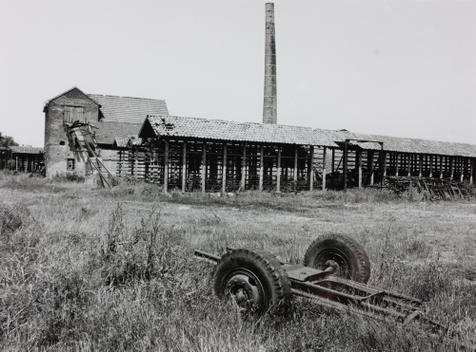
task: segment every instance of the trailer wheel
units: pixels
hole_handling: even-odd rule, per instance
[[[350,237],[338,234],[328,234],[319,237],[311,243],[306,252],[304,258],[304,265],[323,270],[329,267],[334,267],[334,275],[366,284],[370,276],[370,263],[367,255],[363,247]]]
[[[272,308],[280,308],[285,307],[289,304],[290,292],[290,282],[284,269],[275,257],[269,254],[262,252],[256,252],[245,249],[236,249],[224,255],[217,264],[214,276],[214,289],[217,296],[223,299],[232,299],[238,307],[241,313],[248,315],[254,315],[261,316]]]

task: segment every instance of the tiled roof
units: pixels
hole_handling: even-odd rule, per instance
[[[122,138],[137,137],[142,124],[140,123],[134,123],[112,122],[103,121],[96,124],[98,128],[95,133],[95,139],[98,144],[108,144],[113,145],[116,138]]]
[[[13,152],[11,153],[20,154],[41,154],[43,153],[43,149],[38,147],[26,146],[9,146],[8,148]]]
[[[334,140],[337,142],[343,142],[347,138],[355,138],[365,140],[374,140],[384,142],[384,150],[389,151],[412,153],[435,154],[441,155],[456,156],[476,157],[476,144],[460,143],[446,142],[422,139],[397,137],[356,133],[337,131]],[[357,143],[362,149],[380,149],[380,145],[376,143]]]
[[[142,124],[148,114],[153,114],[168,115],[168,110],[165,100],[161,100],[141,98],[128,97],[105,95],[88,94],[88,96],[96,102],[101,105],[100,109],[101,113],[104,118],[104,121],[113,122],[140,123]]]
[[[311,128],[305,127],[283,125],[252,123],[243,123],[221,120],[172,116],[148,115],[146,122],[152,127],[156,136],[173,136],[187,138],[187,137],[194,138],[214,140],[266,143],[306,145],[338,146],[334,142],[325,135],[317,133]],[[138,135],[143,138],[143,133]]]
[[[146,124],[150,124],[156,136],[173,136],[187,138],[194,138],[214,140],[265,143],[308,145],[336,147],[338,143],[342,143],[348,138],[367,140],[380,141],[384,143],[384,150],[400,152],[434,154],[456,156],[476,157],[476,145],[472,144],[444,142],[427,140],[355,133],[345,130],[332,130],[314,129],[306,127],[252,123],[243,123],[219,120],[172,116],[161,116],[154,115],[148,116],[139,136],[145,137]],[[351,142],[364,149],[375,150],[380,149],[380,145],[376,143]]]

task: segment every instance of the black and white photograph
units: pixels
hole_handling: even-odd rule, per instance
[[[40,351],[279,352],[419,352],[476,351],[476,0],[80,0],[0,0],[0,261],[0,352]]]

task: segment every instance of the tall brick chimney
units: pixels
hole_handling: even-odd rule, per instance
[[[274,3],[266,3],[265,6],[266,28],[265,47],[265,66],[264,89],[263,119],[263,123],[276,124],[277,122],[277,87],[276,64],[275,26],[274,21]]]

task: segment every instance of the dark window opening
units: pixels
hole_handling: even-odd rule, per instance
[[[65,145],[65,141],[61,141],[60,140],[59,145],[64,146]]]
[[[75,159],[67,159],[67,171],[74,171],[75,169]]]

